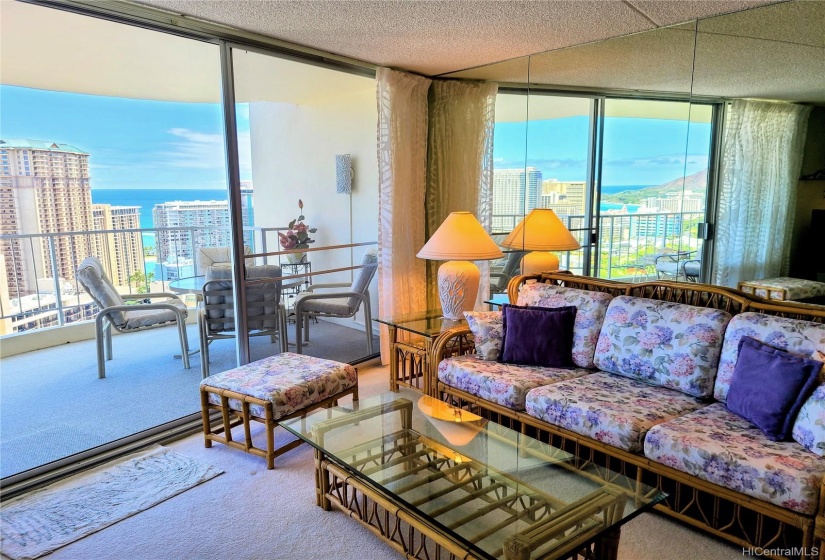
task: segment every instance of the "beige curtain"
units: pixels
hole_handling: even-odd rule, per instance
[[[493,155],[493,137],[497,84],[448,80],[434,80],[430,88],[429,97],[429,132],[427,170],[426,213],[426,238],[430,237],[452,211],[472,211],[489,233],[491,225]],[[427,261],[428,309],[440,308],[436,278],[439,261]],[[477,262],[481,271],[481,282],[477,304],[481,304],[489,295],[489,262]]]
[[[428,125],[427,95],[431,80],[417,76],[380,67],[377,73],[379,193],[379,316],[388,317],[427,310],[425,262],[415,256],[425,242],[425,225],[424,202],[425,198]],[[386,326],[382,326],[381,347],[382,362],[387,363],[390,358]]]
[[[719,205],[714,257],[714,284],[736,287],[739,281],[784,276],[788,273],[795,202],[809,115],[811,107],[788,103],[738,100],[731,103],[726,116],[722,161],[722,178],[719,196]]]

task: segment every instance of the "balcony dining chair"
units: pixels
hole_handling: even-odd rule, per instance
[[[368,252],[362,260],[361,265],[352,283],[337,283],[315,284],[310,286],[296,298],[294,306],[296,333],[296,352],[301,354],[305,343],[309,342],[309,319],[317,317],[348,318],[355,316],[363,304],[368,353],[373,354],[372,323],[370,296],[368,287],[377,269],[377,255],[373,252]],[[318,294],[317,290],[326,290]]]
[[[275,265],[247,266],[246,309],[248,336],[269,336],[273,343],[278,339],[281,353],[287,351],[286,311],[281,299],[281,268]],[[205,282],[202,293],[203,297],[198,306],[198,321],[200,341],[202,378],[209,377],[209,344],[215,340],[235,338],[235,323],[234,294],[231,268],[219,265],[210,267],[205,272]]]
[[[196,257],[196,272],[198,276],[204,276],[209,268],[213,266],[231,267],[231,251],[230,247],[199,247]],[[253,253],[249,246],[244,246],[244,254],[249,255]]]
[[[176,324],[178,331],[184,369],[190,369],[186,325],[187,309],[184,302],[172,293],[156,293],[138,294],[124,299],[117,291],[107,276],[99,259],[91,256],[82,261],[77,271],[77,278],[80,284],[91,297],[100,310],[95,321],[95,327],[97,350],[98,378],[105,379],[105,361],[112,359],[112,328],[123,334]],[[165,301],[127,305],[126,301],[149,300],[165,298]]]
[[[490,273],[491,294],[500,293],[506,293],[509,281],[515,276],[519,274],[521,259],[529,252],[525,251],[512,251],[507,253],[506,261],[503,267],[498,269],[494,266]]]

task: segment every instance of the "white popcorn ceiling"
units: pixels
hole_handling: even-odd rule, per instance
[[[729,13],[776,2],[771,0],[429,0],[140,0],[139,3],[384,66],[408,70],[431,76],[482,66],[527,55],[629,34],[723,13]]]

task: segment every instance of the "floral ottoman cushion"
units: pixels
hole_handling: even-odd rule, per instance
[[[443,360],[439,365],[438,378],[442,383],[513,410],[524,410],[525,398],[529,390],[536,387],[592,373],[591,371],[583,369],[563,369],[535,366],[516,365],[482,360],[474,355],[464,355]]]
[[[631,452],[641,452],[645,436],[653,426],[699,409],[704,405],[700,400],[676,391],[650,385],[640,381],[603,373],[596,373],[571,381],[565,381],[533,389],[527,395],[525,408],[529,415],[574,432]]]
[[[821,480],[825,472],[825,461],[820,457],[807,451],[797,442],[773,442],[748,421],[729,411],[723,403],[715,403],[710,406],[655,427],[648,432],[644,447],[647,458],[727,488],[780,506],[807,515],[815,513],[817,505]]]
[[[725,333],[713,395],[716,400],[725,402],[738,358],[740,340],[744,336],[749,336],[765,344],[801,357],[810,357],[815,350],[825,350],[825,324],[767,315],[762,313],[747,312],[736,315],[731,321]]]
[[[574,327],[573,349],[572,354],[574,364],[583,368],[593,368],[596,345],[608,307],[613,297],[606,293],[568,288],[542,283],[523,284],[519,290],[517,305],[557,308],[555,307],[575,306],[577,310]]]
[[[201,386],[228,390],[263,400],[271,401],[273,405],[274,419],[284,417],[352,387],[357,385],[357,370],[348,364],[287,352],[265,358],[234,369],[212,375],[202,381]],[[265,417],[264,407],[252,404],[250,408],[250,413],[261,418]],[[229,399],[229,405],[232,410],[241,411],[241,403],[235,399]],[[220,405],[220,395],[209,392],[208,397],[211,403]]]
[[[602,370],[669,388],[697,397],[707,397],[712,393],[725,329],[732,316],[725,311],[636,297],[620,296],[611,302],[597,345],[595,363]]]

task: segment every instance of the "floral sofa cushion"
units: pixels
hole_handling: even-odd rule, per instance
[[[496,360],[499,356],[502,350],[504,335],[502,311],[490,311],[488,312],[464,312],[464,315],[473,334],[475,350],[478,356],[484,360]]]
[[[725,311],[621,295],[611,302],[597,343],[595,363],[602,370],[680,391],[696,397],[706,397],[712,394],[724,332],[732,316]]]
[[[514,410],[524,410],[526,394],[533,388],[592,373],[591,371],[583,369],[562,369],[501,363],[482,360],[475,355],[465,355],[444,360],[439,364],[438,377],[441,382],[453,387],[489,401]]]
[[[574,289],[540,283],[525,284],[520,287],[517,305],[523,305],[555,308],[573,305],[577,308],[574,330],[573,351],[572,355],[574,364],[583,368],[593,368],[596,343],[609,305],[614,296],[605,293]]]
[[[704,405],[700,400],[673,390],[652,386],[644,382],[603,373],[594,373],[585,377],[570,381],[565,381],[531,390],[527,395],[525,409],[528,414],[550,423],[607,444],[632,452],[641,452],[646,433],[655,425],[696,410]]]
[[[357,370],[348,364],[287,352],[265,358],[234,369],[212,375],[202,381],[200,385],[221,389],[225,389],[272,402],[275,419],[291,414],[356,385],[357,385]],[[263,418],[265,414],[262,406],[252,404],[250,408],[250,414]],[[234,399],[229,399],[229,406],[232,410],[241,411],[241,403]],[[208,398],[211,403],[220,405],[220,396],[214,393],[209,393]]]
[[[726,330],[714,390],[714,398],[719,401],[726,401],[736,362],[738,358],[738,348],[740,339],[744,336],[749,336],[763,343],[802,357],[810,357],[815,349],[825,350],[825,324],[773,316],[751,312],[746,312],[737,315],[732,319]]]
[[[816,455],[807,452],[797,442],[773,442],[748,421],[727,410],[724,403],[714,404],[651,429],[645,440],[645,455],[650,459],[716,484],[806,515],[814,514],[817,506],[820,485],[825,469],[825,461]]]
[[[792,438],[808,450],[820,456],[825,456],[825,383],[818,387],[801,408],[792,430]]]

